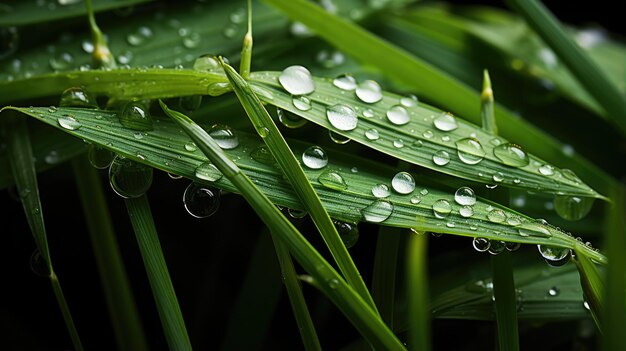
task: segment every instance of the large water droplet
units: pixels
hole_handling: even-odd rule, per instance
[[[382,96],[382,91],[380,85],[375,81],[371,80],[367,80],[360,83],[356,89],[356,94],[358,98],[362,101],[366,103],[375,103],[381,100],[383,95]]]
[[[590,211],[592,207],[595,200],[594,198],[582,197],[578,196],[562,195],[556,195],[554,199],[554,207],[558,215],[564,219],[572,221],[579,220],[586,216]]]
[[[522,167],[528,165],[530,161],[528,155],[524,152],[520,146],[514,144],[508,143],[504,143],[506,144],[501,144],[495,147],[493,151],[494,155],[503,163],[510,166],[518,167]]]
[[[208,133],[216,142],[222,149],[228,150],[236,148],[239,144],[239,140],[234,130],[228,126],[219,124],[214,124],[211,128]]]
[[[473,239],[472,244],[473,247],[476,251],[481,252],[485,252],[489,250],[491,242],[487,239],[479,237]]]
[[[400,101],[401,105],[405,106],[406,107],[413,107],[417,106],[418,100],[418,98],[414,95],[411,94],[401,98]]]
[[[147,166],[129,159],[116,156],[109,169],[109,181],[111,186],[115,193],[122,197],[127,199],[140,197],[150,188],[153,178],[153,169]]]
[[[318,146],[311,146],[304,151],[302,155],[302,160],[305,165],[309,168],[314,169],[320,169],[324,167],[328,164],[328,156],[322,148]]]
[[[539,173],[546,176],[550,176],[554,175],[554,167],[550,165],[546,164],[543,165],[538,168],[539,172]]]
[[[378,199],[373,202],[365,208],[361,209],[361,213],[365,221],[375,223],[379,223],[384,221],[390,217],[393,212],[394,206],[390,201]]]
[[[71,115],[65,114],[64,115],[58,118],[57,123],[63,128],[69,130],[77,130],[83,125],[73,117]]]
[[[403,106],[399,105],[395,105],[390,108],[386,113],[388,120],[392,123],[396,125],[402,125],[406,124],[410,121],[410,117],[408,112]]]
[[[311,109],[312,107],[310,99],[305,96],[293,96],[292,101],[293,105],[299,110],[303,111],[307,111]]]
[[[312,93],[315,89],[315,84],[309,71],[305,67],[297,65],[288,67],[282,71],[278,79],[283,88],[292,95],[303,95]]]
[[[213,164],[208,162],[204,162],[198,166],[195,170],[195,176],[200,179],[205,180],[210,182],[214,182],[222,178],[222,174]]]
[[[344,104],[337,104],[327,108],[326,112],[329,122],[336,128],[342,131],[348,131],[352,130],[356,128],[358,122],[358,118],[356,113],[353,108],[348,105]]]
[[[334,220],[332,220],[346,248],[350,248],[354,246],[357,242],[359,238],[359,231],[357,225],[354,223],[350,223]]]
[[[476,138],[467,138],[461,139],[456,142],[457,149],[457,153],[462,162],[472,165],[478,163],[484,159],[485,152],[480,143]]]
[[[91,143],[88,148],[88,159],[92,166],[97,169],[105,169],[109,167],[113,161],[115,154],[109,150],[98,146]]]
[[[447,112],[443,112],[445,113],[442,113],[433,120],[433,122],[436,128],[442,131],[450,131],[454,130],[458,128],[458,125],[455,117],[451,114]]]
[[[220,64],[218,60],[211,55],[204,55],[199,57],[194,61],[193,68],[195,70],[210,72],[217,73],[223,73],[223,69]]]
[[[119,118],[120,123],[125,127],[135,130],[144,131],[149,131],[153,130],[152,119],[148,108],[142,102],[138,101],[129,101],[123,108]]]
[[[333,190],[344,191],[348,186],[343,178],[339,172],[331,170],[327,170],[323,172],[318,176],[318,181],[325,187]]]
[[[393,190],[401,194],[409,194],[415,190],[415,181],[412,175],[407,172],[398,172],[392,179],[391,183]]]
[[[372,193],[375,197],[380,198],[385,198],[391,195],[391,193],[389,187],[385,184],[376,184],[378,185],[373,186],[371,190]]]
[[[517,227],[520,235],[526,237],[530,236],[543,237],[551,237],[552,235],[550,231],[542,221],[538,221],[534,222],[529,222],[523,223]]]
[[[450,213],[452,209],[451,205],[448,201],[443,199],[438,199],[440,200],[435,201],[432,206],[433,212],[436,218],[442,219],[447,217]]]
[[[294,129],[304,126],[308,122],[307,120],[292,113],[286,110],[281,109],[277,107],[277,115],[280,123],[286,127]]]
[[[568,248],[556,247],[544,245],[537,245],[540,255],[545,259],[547,263],[553,266],[561,266],[567,263],[571,257],[571,250]]]
[[[145,26],[141,26],[135,31],[130,33],[125,37],[128,43],[133,46],[140,46],[144,44],[150,40],[153,36],[153,32],[150,28]]]
[[[216,213],[219,207],[220,201],[220,190],[216,188],[206,186],[193,182],[184,190],[183,200],[184,206],[188,213],[194,217],[199,218],[206,218]]]
[[[357,83],[355,79],[351,76],[346,74],[342,74],[334,79],[333,81],[333,85],[343,90],[353,90],[357,88]]]
[[[472,188],[466,187],[462,187],[456,190],[454,198],[456,202],[461,205],[466,205],[471,206],[475,204],[476,202],[476,197],[475,193]]]
[[[434,153],[432,158],[434,163],[439,166],[443,166],[448,164],[450,160],[450,156],[449,155],[446,151],[440,150]]]
[[[60,99],[59,106],[64,107],[77,107],[94,108],[98,108],[98,106],[95,97],[87,91],[81,88],[75,87],[64,90]]]
[[[491,210],[493,211],[488,212],[487,217],[491,222],[497,223],[501,223],[505,221],[506,220],[506,216],[504,212],[503,211],[498,209]]]

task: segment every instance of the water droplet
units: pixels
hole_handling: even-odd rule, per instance
[[[328,281],[329,288],[334,290],[335,289],[339,286],[339,280],[335,278],[333,278]]]
[[[335,132],[331,130],[329,130],[329,136],[332,141],[337,144],[342,145],[343,145],[349,142],[351,139],[347,137]]]
[[[519,232],[520,236],[526,237],[530,236],[541,237],[551,237],[552,235],[546,226],[542,221],[536,221],[534,222],[529,222],[523,223],[517,227]]]
[[[502,182],[504,179],[504,174],[500,172],[495,172],[492,177],[493,181],[498,182]]]
[[[343,178],[339,172],[331,170],[327,170],[323,172],[318,176],[318,181],[325,187],[333,190],[344,191],[348,186]]]
[[[546,261],[549,264],[556,267],[561,266],[567,263],[571,256],[571,250],[568,248],[557,247],[544,245],[537,245],[540,254]]]
[[[466,206],[462,206],[459,210],[459,214],[463,217],[468,218],[472,216],[473,216],[474,212],[473,207],[472,207],[468,205],[464,205]]]
[[[152,119],[149,110],[142,102],[138,101],[129,101],[123,108],[119,118],[120,123],[125,127],[135,130],[144,131],[149,131],[153,130]]]
[[[473,239],[472,245],[475,250],[479,252],[485,252],[489,250],[491,242],[487,239],[479,237]]]
[[[211,55],[204,55],[199,57],[194,61],[193,68],[194,70],[210,72],[217,73],[223,73],[223,69],[220,64],[218,60]]]
[[[265,145],[260,145],[251,152],[251,157],[258,162],[268,165],[273,165],[276,163],[275,159],[269,150]]]
[[[392,179],[391,183],[393,190],[401,194],[409,194],[415,190],[415,181],[412,175],[407,172],[398,172]]]
[[[277,112],[278,118],[280,123],[286,127],[294,129],[304,126],[308,122],[307,120],[292,113],[283,109],[277,108]]]
[[[363,116],[367,118],[373,118],[374,116],[374,111],[372,109],[368,108],[364,110],[363,111]]]
[[[213,164],[208,162],[204,162],[198,166],[195,170],[195,175],[197,178],[211,182],[214,182],[222,178],[222,174]]]
[[[413,107],[417,106],[418,100],[416,96],[411,94],[401,98],[400,100],[400,104],[406,107]]]
[[[126,35],[126,39],[129,44],[133,46],[140,46],[144,44],[150,40],[153,36],[153,32],[150,28],[145,26],[141,26],[135,31]]]
[[[508,143],[500,144],[494,148],[493,152],[496,157],[506,165],[517,167],[522,167],[528,165],[530,161],[528,155],[524,152],[520,146],[514,144]]]
[[[419,204],[421,201],[421,197],[418,195],[413,195],[410,200],[411,203],[414,204]]]
[[[379,133],[377,129],[371,128],[373,129],[370,129],[365,132],[365,136],[370,140],[378,140],[379,138]]]
[[[356,96],[362,101],[366,103],[375,103],[381,100],[383,96],[382,91],[380,85],[375,81],[371,80],[367,80],[360,83],[356,89]]]
[[[299,110],[303,111],[307,111],[311,109],[312,108],[310,99],[304,96],[293,96],[292,101],[293,105]]]
[[[374,196],[378,198],[385,198],[391,195],[391,193],[389,187],[385,184],[380,183],[382,184],[378,184],[373,187],[372,187],[371,191]]]
[[[194,217],[199,218],[206,218],[216,213],[219,207],[220,201],[220,190],[216,188],[206,186],[198,183],[193,182],[188,185],[183,194],[183,204],[188,213]]]
[[[208,133],[222,149],[228,150],[236,148],[239,144],[239,140],[234,130],[228,126],[219,124],[214,124],[211,128]]]
[[[442,113],[433,120],[433,122],[436,128],[442,131],[450,131],[454,130],[458,128],[458,125],[455,117],[451,114],[447,112],[443,112],[445,113]]]
[[[554,175],[554,167],[550,165],[546,164],[543,165],[538,168],[539,172],[539,173],[546,176],[550,176]]]
[[[53,106],[49,106],[48,108],[48,112],[50,113],[54,113],[57,112],[58,108],[57,110],[57,107]]]
[[[580,220],[588,214],[593,206],[595,199],[593,198],[565,195],[556,195],[554,199],[554,208],[559,216],[567,220],[573,221]]]
[[[425,188],[421,190],[420,193],[423,197],[424,196],[428,195],[428,193],[429,193],[427,189],[426,190]]]
[[[355,129],[357,125],[358,121],[357,115],[353,108],[345,104],[337,104],[327,108],[326,114],[328,119],[332,126],[342,131],[349,131]]]
[[[476,197],[475,193],[472,188],[466,187],[462,187],[456,190],[454,198],[456,202],[461,205],[466,205],[471,206],[475,204],[476,202]]]
[[[422,135],[424,135],[422,136],[428,139],[432,138],[434,135],[432,131],[431,130],[427,130],[425,131],[424,131]]]
[[[69,130],[77,130],[82,126],[81,123],[71,116],[67,114],[64,114],[64,115],[58,118],[57,123],[63,128]]]
[[[98,146],[91,143],[88,148],[88,159],[90,163],[94,168],[99,169],[105,169],[109,167],[115,158],[115,154],[109,150]]]
[[[18,31],[16,27],[4,27],[0,29],[0,60],[10,56],[17,50],[19,39]]]
[[[44,277],[46,278],[50,277],[51,273],[50,268],[48,264],[41,254],[41,252],[37,247],[32,253],[30,257],[29,263],[31,271],[36,275],[40,277]]]
[[[505,221],[506,217],[505,213],[501,210],[497,209],[495,209],[489,212],[488,211],[487,218],[492,222],[497,223],[501,223]]]
[[[404,147],[404,141],[401,139],[397,139],[393,141],[393,146],[396,148],[400,148]]]
[[[357,242],[359,238],[359,231],[357,225],[354,223],[350,223],[334,220],[332,220],[346,248],[350,248],[354,246]]]
[[[388,110],[386,114],[387,117],[390,122],[396,125],[403,125],[409,123],[410,117],[408,112],[403,106],[399,105],[395,105]]]
[[[322,148],[318,146],[311,146],[304,151],[302,155],[302,160],[305,165],[309,168],[314,169],[320,169],[324,167],[328,164],[328,156]]]
[[[200,106],[202,102],[202,96],[200,95],[191,95],[189,96],[183,96],[179,98],[179,106],[183,109],[190,112],[196,111]]]
[[[451,205],[448,201],[443,199],[438,199],[440,200],[435,201],[432,206],[433,212],[436,218],[441,219],[446,218],[450,213],[452,209]]]
[[[572,170],[568,169],[562,169],[561,172],[564,178],[577,184],[581,182],[581,181],[578,177]]]
[[[393,212],[394,206],[390,201],[378,199],[373,202],[369,205],[360,211],[365,221],[373,223],[379,223],[384,221],[390,217]]]
[[[548,290],[548,295],[553,297],[559,295],[560,291],[555,285]]]
[[[513,226],[517,226],[521,224],[521,220],[519,218],[511,216],[507,218],[507,224]]]
[[[54,70],[60,71],[72,69],[74,65],[74,58],[69,52],[63,52],[52,56],[49,60],[50,67]]]
[[[59,106],[64,107],[77,107],[94,108],[98,108],[98,106],[95,98],[92,94],[85,90],[81,88],[74,87],[64,90],[60,99]]]
[[[278,79],[283,88],[292,95],[303,95],[312,93],[315,89],[315,84],[309,71],[305,67],[297,65],[288,67],[282,71]]]
[[[491,255],[497,255],[505,251],[506,247],[506,243],[504,241],[494,240],[490,240],[490,247],[488,251]]]
[[[115,193],[122,197],[127,199],[140,197],[150,188],[153,178],[153,169],[147,166],[129,159],[116,156],[109,169],[108,175],[110,184]]]
[[[457,141],[456,144],[457,149],[457,153],[462,162],[472,165],[476,164],[483,160],[485,155],[485,152],[480,143],[477,139],[473,138],[465,138]]]
[[[342,75],[336,77],[333,81],[333,85],[343,90],[347,90],[348,91],[353,90],[357,88],[357,83],[355,79],[351,76],[346,74],[342,74]]]
[[[299,219],[304,218],[307,214],[308,213],[304,210],[295,209],[291,208],[288,208],[287,211],[290,217],[294,218],[295,219]]]
[[[450,160],[450,156],[449,155],[446,151],[440,150],[434,153],[432,158],[434,163],[439,166],[444,166],[448,164]]]
[[[521,243],[511,242],[506,242],[505,245],[506,243],[505,247],[507,251],[512,252],[516,251],[521,247]]]
[[[193,152],[197,150],[198,149],[196,144],[194,142],[190,141],[184,144],[184,148],[186,151]]]

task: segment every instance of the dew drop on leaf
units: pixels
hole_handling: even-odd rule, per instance
[[[283,88],[292,95],[304,95],[312,93],[315,89],[315,84],[309,71],[305,67],[297,65],[288,67],[281,72],[278,79]]]
[[[295,96],[291,99],[293,104],[298,110],[303,111],[307,111],[311,109],[312,108],[310,99],[305,96]]]
[[[404,97],[403,96],[400,100],[400,104],[403,106],[408,107],[413,107],[417,106],[418,100],[416,96],[414,95],[408,95]]]
[[[554,175],[554,167],[550,165],[546,164],[543,165],[538,168],[539,172],[539,173],[546,176],[550,176]]]
[[[447,112],[443,112],[433,120],[434,125],[438,130],[445,131],[452,131],[458,128],[458,125],[455,117],[451,114]]]
[[[435,201],[432,206],[433,212],[436,218],[441,219],[446,218],[450,213],[452,209],[451,205],[448,201],[443,199],[438,199],[440,200]]]
[[[476,197],[475,193],[472,188],[466,187],[462,187],[458,189],[457,189],[454,196],[455,202],[456,202],[460,205],[466,205],[471,206],[475,204],[476,202]]]
[[[400,194],[409,194],[415,190],[415,181],[413,177],[410,173],[406,172],[398,172],[392,179],[391,183],[393,190]]]
[[[354,223],[349,223],[337,220],[333,220],[333,224],[334,224],[346,248],[350,248],[354,246],[357,242],[359,238],[359,231],[357,225]]]
[[[366,80],[359,84],[356,89],[356,95],[362,102],[369,103],[375,103],[381,100],[383,96],[382,91],[380,85],[376,81],[370,80]]]
[[[127,199],[140,197],[150,188],[153,178],[153,169],[150,167],[123,157],[116,156],[109,168],[109,182],[114,192],[123,198]]]
[[[564,195],[555,195],[554,202],[554,208],[558,215],[564,219],[574,221],[584,218],[590,211],[593,206],[595,199],[587,197]]]
[[[444,166],[448,164],[450,160],[450,156],[449,155],[446,151],[440,150],[434,153],[432,158],[434,163],[439,166]]]
[[[292,113],[286,110],[281,109],[277,107],[277,115],[280,123],[285,127],[295,129],[303,126],[309,121]]]
[[[365,132],[365,137],[366,135],[367,139],[374,141],[379,139],[379,133],[377,129],[371,128],[373,129],[370,129]]]
[[[94,168],[99,169],[105,169],[109,167],[115,158],[115,154],[109,150],[98,146],[91,143],[88,148],[87,154],[89,162]]]
[[[351,141],[351,139],[347,137],[335,132],[331,130],[329,130],[328,133],[329,133],[329,137],[333,142],[337,144],[342,145],[346,144]]]
[[[72,87],[63,91],[59,102],[59,106],[64,107],[77,107],[94,108],[98,108],[98,105],[94,96],[86,90],[82,88],[76,87]]]
[[[506,217],[505,213],[501,210],[497,209],[491,210],[493,211],[488,212],[487,217],[491,222],[496,223],[501,223],[505,221]]]
[[[153,130],[152,119],[148,107],[139,101],[131,101],[126,103],[122,109],[119,119],[120,123],[125,127],[130,129],[142,131],[149,131]]]
[[[390,122],[396,125],[403,125],[409,123],[410,119],[409,114],[405,107],[399,105],[395,105],[388,110],[386,114],[387,117]]]
[[[550,231],[542,221],[537,221],[533,222],[529,222],[523,223],[517,226],[520,236],[527,237],[531,236],[540,237],[551,237],[552,235]]]
[[[489,250],[490,246],[490,241],[487,239],[479,237],[473,239],[472,244],[473,247],[476,251],[481,252],[485,252]]]
[[[369,205],[360,211],[365,221],[373,223],[379,223],[384,221],[390,217],[393,212],[394,208],[393,204],[387,200],[378,199],[374,201]]]
[[[239,146],[239,140],[234,130],[227,125],[215,124],[209,129],[208,133],[222,149],[228,150],[233,149]]]
[[[495,147],[493,151],[494,155],[501,161],[506,165],[516,167],[522,167],[528,165],[530,161],[528,156],[525,151],[523,151],[521,147],[517,145],[509,143],[500,144]]]
[[[462,162],[472,165],[476,164],[483,160],[485,155],[485,152],[480,143],[477,139],[469,137],[461,139],[456,142],[457,153]]]
[[[328,156],[322,148],[318,146],[311,146],[304,151],[302,155],[302,160],[305,166],[311,169],[320,169],[324,167],[328,164]]]
[[[206,218],[216,213],[219,207],[220,201],[220,190],[216,188],[206,186],[198,183],[193,182],[188,185],[183,194],[183,203],[185,208],[190,215],[197,218]]]
[[[348,105],[344,104],[337,104],[327,108],[326,114],[328,119],[332,126],[342,131],[351,131],[357,127],[358,119],[357,115],[353,108]]]
[[[348,188],[348,186],[344,179],[338,171],[328,170],[322,172],[318,177],[318,182],[327,188],[334,190],[342,191]]]
[[[342,74],[333,79],[333,85],[340,89],[348,91],[357,89],[357,83],[355,79],[351,76],[346,74]]]
[[[195,175],[198,179],[205,180],[210,182],[214,182],[222,178],[222,174],[213,164],[208,162],[204,162],[198,166],[195,170]]]
[[[391,193],[389,187],[385,184],[380,183],[372,187],[371,191],[374,196],[378,198],[385,198],[391,195]]]
[[[57,121],[58,125],[65,129],[73,131],[76,130],[81,129],[79,128],[83,125],[73,117],[71,115],[65,114],[64,115],[58,118]]]
[[[552,266],[561,266],[567,263],[571,257],[571,250],[568,248],[557,247],[545,245],[537,245],[538,250],[541,255],[546,261],[546,262]]]

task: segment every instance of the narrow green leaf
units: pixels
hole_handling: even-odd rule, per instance
[[[381,226],[379,229],[374,260],[374,269],[372,279],[372,296],[380,313],[381,317],[390,328],[394,329],[394,317],[396,286],[396,280],[398,257],[403,230],[399,228]]]
[[[125,200],[129,215],[141,253],[163,328],[169,348],[173,350],[191,350],[191,345],[184,321],[159,241],[148,200],[146,194],[136,198]]]
[[[602,331],[602,321],[601,314],[604,309],[604,294],[606,290],[604,282],[597,267],[595,265],[589,258],[584,255],[579,254],[581,248],[587,246],[582,243],[577,243],[574,249],[576,255],[574,261],[579,272],[580,278],[580,282],[584,295],[587,309],[589,309],[598,328]]]
[[[410,350],[421,350],[427,351],[431,350],[431,326],[430,328],[431,312],[429,307],[428,276],[428,253],[427,249],[428,243],[428,236],[424,233],[410,235],[407,242],[406,263],[408,306],[409,326],[409,334]]]
[[[509,350],[514,351],[519,350],[519,337],[517,321],[517,310],[514,279],[512,265],[511,261],[512,259],[510,252],[503,252],[492,258],[493,286],[493,295],[495,299],[495,306],[498,336],[499,350]]]
[[[161,101],[161,106],[168,116],[175,120],[192,138],[205,156],[209,158],[221,173],[238,189],[268,227],[274,233],[285,243],[294,257],[317,282],[316,286],[341,310],[359,331],[373,346],[383,349],[406,350],[401,343],[382,321],[375,311],[360,296],[305,239],[273,204],[224,152],[214,140],[200,127],[183,114],[169,109]]]

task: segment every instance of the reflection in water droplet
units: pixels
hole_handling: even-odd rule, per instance
[[[433,212],[436,218],[442,219],[447,217],[450,213],[452,209],[451,205],[448,201],[443,199],[438,199],[440,200],[435,201],[432,206]]]
[[[325,167],[328,163],[328,156],[322,148],[318,146],[311,146],[304,151],[302,155],[302,160],[305,165],[309,168],[314,169],[319,169]]]
[[[403,125],[409,123],[410,117],[408,112],[403,106],[399,105],[395,105],[388,110],[386,114],[387,117],[390,122],[396,125]]]
[[[485,153],[480,143],[477,139],[473,138],[464,138],[456,142],[457,149],[457,153],[462,162],[473,165],[478,163],[484,159]]]
[[[490,241],[487,239],[479,237],[473,239],[472,245],[475,250],[479,252],[485,252],[489,250],[490,246]]]
[[[554,175],[554,167],[550,165],[546,164],[545,164],[539,167],[539,173],[546,176],[550,176]]]
[[[443,166],[449,163],[450,159],[450,158],[449,154],[445,151],[441,150],[438,151],[434,153],[432,158],[434,163],[439,166]]]
[[[73,131],[74,130],[78,130],[82,126],[80,122],[70,115],[64,114],[64,115],[58,118],[57,122],[62,128]]]
[[[409,194],[415,190],[415,181],[412,175],[407,172],[399,172],[392,178],[392,182],[391,182],[393,190],[401,194]]]
[[[315,84],[309,71],[305,67],[297,65],[288,67],[282,71],[278,79],[283,88],[292,95],[303,95],[312,93],[315,89]]]
[[[372,187],[371,191],[374,196],[378,198],[384,198],[390,196],[391,194],[389,187],[385,184],[378,184],[373,187]]]
[[[357,225],[354,223],[349,223],[336,220],[333,220],[333,224],[334,224],[346,248],[350,248],[354,246],[357,242],[359,238],[359,231]]]
[[[219,124],[214,124],[211,128],[208,133],[222,149],[228,150],[236,148],[239,144],[239,140],[234,130],[228,126]]]
[[[462,187],[456,190],[454,198],[456,202],[461,205],[467,205],[471,206],[475,204],[476,202],[476,197],[475,193],[472,188],[466,187]]]
[[[150,188],[153,178],[153,169],[150,167],[123,157],[117,156],[113,161],[109,169],[109,181],[114,192],[123,198],[127,199],[140,197]]]
[[[355,129],[357,126],[358,120],[357,115],[353,108],[348,105],[344,104],[337,104],[327,108],[326,114],[328,119],[332,126],[342,131],[349,131]]]
[[[219,207],[220,201],[220,190],[216,188],[210,187],[193,182],[184,190],[183,200],[184,206],[188,213],[194,217],[199,218],[206,218],[216,213]]]
[[[509,143],[501,144],[495,147],[493,151],[494,155],[501,161],[506,165],[516,167],[522,167],[528,165],[530,161],[528,155],[524,152],[520,146]]]
[[[573,221],[580,220],[588,214],[593,206],[595,199],[593,198],[575,196],[565,195],[556,195],[554,199],[554,208],[559,216],[567,220]]]
[[[318,181],[325,187],[333,190],[344,191],[348,186],[343,178],[339,172],[331,170],[327,170],[323,172],[318,176]]]
[[[356,89],[356,96],[362,101],[366,103],[375,103],[381,100],[383,96],[382,91],[380,85],[375,81],[371,80],[367,80],[360,83]]]
[[[546,261],[549,264],[556,267],[561,266],[567,263],[571,256],[571,250],[568,248],[556,247],[544,245],[537,245],[540,254]]]
[[[506,247],[506,243],[504,241],[494,240],[490,240],[490,247],[488,251],[491,255],[497,255],[505,251]]]
[[[442,113],[433,120],[433,122],[436,128],[442,131],[450,131],[454,130],[458,128],[458,125],[456,119],[452,114],[445,112],[443,113]]]
[[[497,209],[495,209],[489,212],[488,211],[487,218],[492,222],[497,223],[501,223],[505,221],[506,217],[505,213],[501,210]]]
[[[360,210],[364,220],[370,222],[375,223],[379,223],[384,221],[390,217],[393,212],[394,206],[390,201],[384,200],[379,199],[374,201],[368,206]]]
[[[153,130],[152,119],[148,108],[142,102],[138,101],[129,101],[123,108],[119,118],[120,123],[125,127],[135,130],[144,131],[149,131]]]

